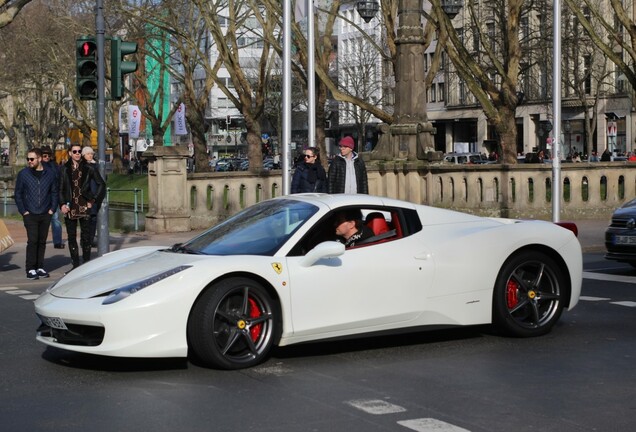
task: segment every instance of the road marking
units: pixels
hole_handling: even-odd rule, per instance
[[[636,307],[636,302],[632,301],[618,301],[616,302],[609,302],[612,304],[629,307]]]
[[[421,418],[412,420],[398,421],[397,423],[405,427],[418,432],[470,432],[469,430],[432,418]]]
[[[613,275],[590,272],[583,272],[583,278],[588,279],[605,281],[609,281],[627,283],[636,284],[636,277],[632,276]]]
[[[404,412],[407,410],[400,406],[381,400],[362,399],[358,400],[353,400],[344,402],[358,409],[370,414],[377,415],[391,414],[394,413]]]
[[[25,300],[34,300],[36,299],[41,295],[37,294],[32,294],[28,295],[22,295],[19,297]]]
[[[16,290],[9,291],[5,291],[7,294],[16,295],[31,294],[31,291],[25,290],[16,289]]]
[[[0,287],[0,291],[3,291],[16,290],[20,288],[16,287]]]
[[[589,296],[580,296],[579,299],[585,301],[608,301],[612,299],[610,298],[593,297]]]

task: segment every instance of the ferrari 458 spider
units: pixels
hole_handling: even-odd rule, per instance
[[[573,231],[549,222],[486,218],[374,196],[303,194],[270,199],[248,208],[185,243],[172,246],[134,247],[109,253],[70,272],[35,301],[35,311],[41,321],[36,340],[54,347],[85,353],[124,357],[184,357],[191,355],[210,367],[235,369],[253,366],[266,358],[272,346],[408,329],[417,330],[430,326],[465,326],[491,323],[505,333],[519,337],[538,336],[550,331],[565,309],[570,309],[578,303],[582,280],[582,249]],[[344,210],[356,212],[374,235],[348,249],[336,239],[334,222]]]

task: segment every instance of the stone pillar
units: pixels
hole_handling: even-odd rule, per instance
[[[183,232],[191,230],[190,210],[188,201],[186,160],[189,154],[187,148],[175,146],[158,146],[149,148],[143,155],[149,159],[148,174],[149,211],[145,216],[145,227],[147,231],[156,232]]]
[[[375,151],[371,154],[371,159],[402,160],[428,160],[434,152],[433,136],[435,129],[428,120],[427,115],[426,92],[424,62],[426,40],[421,20],[421,0],[399,0],[397,12],[397,30],[396,47],[397,51],[395,97],[394,123],[387,127],[380,128],[381,136]]]

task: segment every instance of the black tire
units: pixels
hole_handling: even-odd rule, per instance
[[[246,278],[232,278],[220,282],[207,290],[197,301],[192,310],[187,327],[189,346],[193,354],[207,366],[223,369],[239,369],[253,366],[263,361],[267,356],[273,344],[276,333],[275,326],[279,319],[278,308],[264,288],[253,280]]]
[[[531,337],[543,335],[549,332],[561,316],[564,306],[566,285],[562,271],[555,261],[544,253],[536,251],[524,251],[509,258],[500,271],[494,290],[493,307],[493,322],[500,330],[506,334],[519,337]]]

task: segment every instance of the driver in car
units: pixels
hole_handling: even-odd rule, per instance
[[[335,232],[338,237],[338,241],[344,244],[346,248],[352,247],[366,239],[374,236],[373,231],[368,227],[362,223],[362,215],[360,211],[352,209],[350,210],[345,210],[337,214],[334,222]]]

